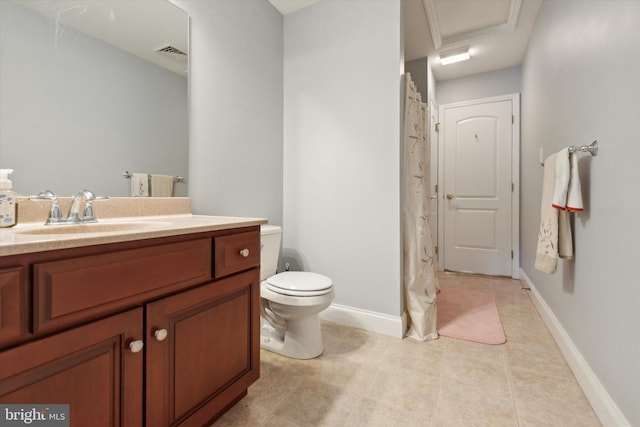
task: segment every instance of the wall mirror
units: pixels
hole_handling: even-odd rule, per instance
[[[0,5],[0,167],[13,169],[14,190],[23,195],[36,194],[48,188],[61,196],[69,196],[86,187],[98,195],[130,196],[130,180],[122,175],[126,171],[187,177],[188,173],[188,15],[168,0],[1,0]],[[187,182],[174,184],[174,196],[187,196]]]

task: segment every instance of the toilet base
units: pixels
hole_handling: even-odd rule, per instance
[[[296,319],[287,319],[285,332],[283,338],[270,324],[267,320],[261,317],[261,333],[260,342],[263,349],[292,358],[299,359],[310,359],[320,356],[323,352],[323,347],[320,320],[318,314]]]

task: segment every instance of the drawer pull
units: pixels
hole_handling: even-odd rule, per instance
[[[130,341],[129,348],[132,351],[130,352],[136,353],[140,352],[143,348],[144,346],[144,342],[141,340],[135,340],[131,342]]]
[[[154,337],[159,341],[161,341],[165,340],[168,334],[167,330],[165,329],[159,329],[154,332]]]
[[[246,258],[247,257],[248,257],[250,253],[249,249],[245,248],[241,250],[240,251],[240,255]]]

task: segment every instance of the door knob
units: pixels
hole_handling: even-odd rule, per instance
[[[134,340],[129,343],[129,350],[130,348],[131,352],[136,353],[140,352],[143,348],[144,346],[144,342],[141,340]]]
[[[162,341],[167,338],[168,333],[169,332],[165,329],[159,329],[154,332],[154,336],[158,341]]]
[[[449,192],[446,196],[448,200],[451,200],[455,198],[456,197],[452,194],[450,193]]]

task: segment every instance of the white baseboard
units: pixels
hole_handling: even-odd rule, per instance
[[[587,398],[604,427],[630,427],[631,425],[610,396],[569,336],[555,315],[537,290],[535,286],[523,270],[520,269],[521,278],[531,290],[532,300],[537,310],[554,338]]]
[[[329,321],[393,337],[400,338],[404,336],[406,330],[407,322],[405,313],[401,316],[394,316],[355,308],[336,304],[332,304],[327,309],[320,313],[320,318]]]

